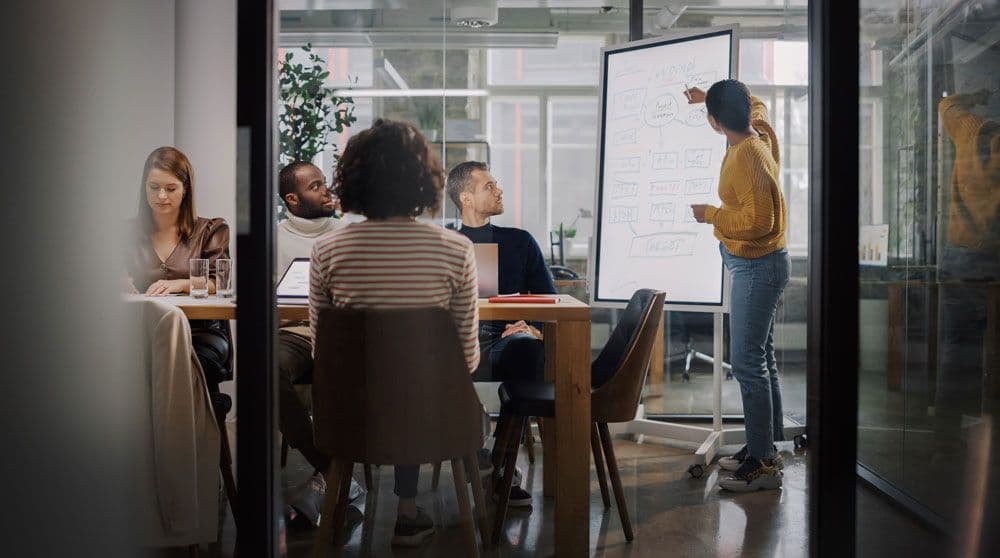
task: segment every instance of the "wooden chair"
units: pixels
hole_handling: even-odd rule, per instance
[[[477,471],[476,450],[482,446],[481,408],[469,374],[451,314],[439,307],[399,310],[360,310],[331,308],[322,310],[318,318],[314,360],[313,396],[315,445],[334,459],[329,475],[319,528],[314,545],[314,555],[318,557],[331,538],[339,545],[348,501],[346,497],[354,464],[421,465],[450,459],[468,546],[464,555],[478,557],[474,523],[468,497],[463,460],[471,462],[471,470]],[[472,474],[471,485],[484,545],[488,545],[486,507],[479,474]]]
[[[650,364],[658,326],[663,314],[665,292],[642,289],[633,295],[607,344],[592,364],[591,416],[592,420],[591,447],[604,505],[610,508],[610,500],[601,452],[602,447],[626,538],[630,543],[634,538],[626,507],[620,477],[607,423],[627,422],[635,417],[646,375]],[[500,385],[501,413],[504,417],[503,427],[498,437],[499,450],[494,452],[495,466],[504,458],[504,473],[494,521],[493,542],[498,544],[502,532],[517,453],[518,442],[524,435],[530,417],[554,418],[555,414],[554,384],[531,382],[507,382]]]

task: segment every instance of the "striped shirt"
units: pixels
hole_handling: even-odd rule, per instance
[[[309,312],[314,337],[319,310],[326,307],[351,308],[409,308],[437,306],[451,311],[470,373],[477,368],[479,361],[477,295],[477,279],[473,245],[465,236],[432,224],[413,221],[369,221],[348,225],[318,240],[313,247],[311,258]]]

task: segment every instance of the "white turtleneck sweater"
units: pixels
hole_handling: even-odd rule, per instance
[[[304,219],[290,213],[286,214],[288,218],[277,225],[276,252],[277,260],[275,270],[277,281],[294,258],[310,258],[313,246],[317,239],[345,225],[338,220],[332,218]]]
[[[281,276],[294,258],[310,258],[314,243],[320,238],[344,226],[341,221],[331,218],[305,219],[294,215],[289,212],[285,214],[289,217],[277,225],[275,283]],[[308,322],[282,322],[282,329],[311,340],[312,336]]]

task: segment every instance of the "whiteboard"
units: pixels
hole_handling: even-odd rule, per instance
[[[730,27],[692,35],[650,39],[602,50],[602,124],[599,148],[595,228],[591,270],[592,303],[599,306],[621,306],[641,287],[665,290],[669,307],[676,310],[715,311],[725,307],[723,263],[712,225],[694,222],[690,204],[719,204],[718,191],[719,172],[727,147],[725,138],[708,125],[704,104],[689,105],[683,93],[686,87],[708,88],[718,80],[734,77],[735,57],[734,29]]]

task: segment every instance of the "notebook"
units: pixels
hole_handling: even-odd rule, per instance
[[[307,305],[309,300],[310,258],[295,258],[288,266],[278,283],[276,291],[278,304],[296,304]]]

